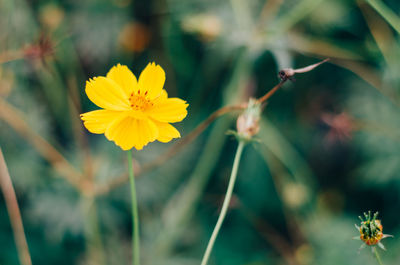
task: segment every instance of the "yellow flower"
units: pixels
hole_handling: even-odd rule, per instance
[[[160,66],[150,62],[142,72],[138,81],[133,73],[125,66],[119,64],[111,68],[105,77],[100,76],[87,81],[85,90],[88,97],[91,101],[102,109],[81,114],[81,118],[84,122],[84,126],[92,133],[99,134],[104,134],[108,140],[113,141],[124,150],[128,150],[134,147],[139,151],[150,142],[157,140],[161,142],[168,142],[175,138],[179,138],[180,134],[176,128],[169,124],[181,121],[186,117],[187,113],[186,109],[188,105],[185,101],[178,98],[168,98],[167,92],[163,88],[165,80],[165,72]]]

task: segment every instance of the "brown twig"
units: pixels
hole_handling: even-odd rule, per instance
[[[223,115],[236,110],[243,110],[248,106],[245,104],[240,104],[238,105],[226,106],[219,109],[214,112],[205,120],[197,126],[194,130],[172,146],[168,151],[154,160],[142,166],[141,169],[134,173],[136,177],[141,175],[162,164],[170,158],[177,153],[185,146],[190,143],[210,125],[214,120]],[[100,186],[95,189],[95,194],[100,195],[107,193],[111,190],[120,186],[128,180],[128,174],[124,174],[116,178],[115,178],[108,183],[104,185]]]
[[[79,190],[81,189],[80,181],[82,178],[82,174],[75,169],[58,150],[38,134],[32,130],[32,129],[25,121],[24,115],[1,98],[0,99],[0,118],[2,119],[18,133],[31,144],[32,144],[43,158],[48,161],[59,174],[63,177],[73,186]]]
[[[237,110],[243,110],[247,108],[247,103],[243,103],[238,105],[226,106],[221,108],[212,113],[209,117],[200,124],[189,134],[183,138],[169,149],[168,151],[154,160],[146,164],[137,172],[134,173],[136,177],[162,164],[174,155],[185,146],[191,142],[203,131],[216,119],[221,116],[232,111]],[[113,179],[108,183],[98,187],[95,190],[95,194],[100,195],[105,194],[111,190],[120,186],[128,180],[128,174],[124,174]],[[256,101],[261,104],[268,100],[289,78],[285,78],[280,81],[277,85],[270,90],[263,96]],[[292,69],[293,72],[290,77],[293,77],[296,72],[301,73],[313,70],[315,68],[321,64],[329,60],[330,59],[326,59],[318,63],[303,68],[297,69]]]
[[[260,103],[264,103],[267,100],[287,81],[287,79],[283,79],[285,80],[281,80],[280,83],[278,83],[275,87],[268,91],[265,95],[258,99],[256,100]]]
[[[0,184],[2,192],[4,196],[5,202],[9,216],[10,221],[12,228],[20,262],[23,265],[32,265],[32,263],[27,242],[24,231],[21,215],[16,196],[4,157],[0,147]]]
[[[162,164],[166,161],[171,157],[177,153],[186,145],[190,143],[195,139],[215,120],[219,117],[230,112],[237,110],[242,110],[246,108],[247,104],[243,104],[239,105],[226,106],[221,108],[212,113],[208,118],[201,123],[190,133],[186,136],[180,141],[170,148],[170,150],[155,160],[143,166],[141,172],[146,172],[155,167]]]

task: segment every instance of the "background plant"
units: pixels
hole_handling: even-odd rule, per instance
[[[348,264],[375,264],[374,257],[363,252],[357,255],[358,242],[351,240],[359,213],[368,209],[380,211],[386,232],[396,237],[384,244],[389,251],[381,256],[385,264],[397,264],[399,243],[399,126],[399,40],[396,23],[400,8],[398,1],[294,1],[178,1],[42,1],[6,0],[0,2],[0,144],[17,193],[33,264],[126,264],[130,259],[130,204],[124,159],[115,145],[83,131],[78,114],[96,108],[84,97],[84,82],[88,77],[105,74],[116,63],[126,64],[137,73],[151,60],[156,60],[166,70],[168,94],[182,98],[190,103],[189,116],[178,127],[184,137],[213,112],[223,106],[246,102],[249,95],[259,97],[278,83],[277,74],[280,68],[306,66],[326,57],[331,57],[330,63],[297,78],[295,83],[288,83],[269,100],[260,123],[259,147],[246,147],[240,166],[231,209],[213,250],[210,264]],[[222,202],[237,143],[225,135],[226,130],[234,128],[237,110],[218,118],[192,142],[182,147],[155,169],[151,163],[175,144],[157,146],[139,153],[136,161],[139,208],[142,221],[142,241],[144,264],[198,264],[214,225]],[[0,225],[0,264],[18,264],[18,258],[4,201],[1,196]],[[394,14],[382,12],[382,4]],[[377,9],[373,2],[381,3]]]

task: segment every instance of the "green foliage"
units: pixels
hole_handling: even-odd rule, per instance
[[[93,198],[88,185],[80,190],[66,180],[61,170],[42,153],[29,136],[35,133],[52,145],[81,175],[80,181],[93,181],[96,187],[102,187],[128,173],[125,157],[116,146],[101,135],[89,134],[82,126],[78,114],[96,109],[84,93],[85,81],[90,77],[102,75],[115,63],[126,64],[137,75],[150,60],[159,63],[166,71],[166,88],[170,96],[177,96],[189,102],[188,117],[178,128],[184,137],[214,111],[223,106],[248,101],[249,96],[260,97],[279,82],[277,74],[281,68],[301,68],[328,56],[332,60],[310,72],[296,75],[296,81],[286,83],[267,103],[263,111],[257,141],[245,148],[240,165],[232,203],[211,256],[209,265],[314,264],[376,264],[368,250],[357,254],[359,243],[352,240],[357,215],[368,209],[379,211],[384,232],[396,236],[385,241],[387,252],[381,255],[385,265],[396,264],[400,258],[399,247],[400,140],[399,91],[400,48],[398,34],[398,17],[400,6],[399,1],[312,1],[308,0],[206,1],[181,0],[149,1],[114,0],[110,1],[41,1],[7,0],[0,3],[0,142],[17,194],[33,264],[99,264],[95,258],[104,256],[103,264],[129,264],[131,228],[130,197],[127,182]],[[140,175],[136,182],[140,216],[143,264],[184,265],[199,264],[223,200],[237,142],[225,132],[234,129],[238,110],[218,119],[195,140],[162,164]],[[0,264],[20,264],[4,199],[0,195]],[[142,151],[133,153],[139,170],[168,150],[173,144],[152,143]],[[2,101],[14,107],[31,130],[24,134],[3,117],[15,117],[13,112],[4,112]],[[37,45],[41,35],[49,37],[53,50],[44,56],[25,56],[30,47]]]

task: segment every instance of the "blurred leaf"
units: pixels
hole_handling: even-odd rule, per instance
[[[264,146],[268,149],[285,165],[296,181],[300,182],[305,184],[311,188],[316,187],[313,178],[313,174],[307,163],[298,152],[278,130],[267,119],[263,118],[260,124],[260,132],[259,137]]]
[[[380,0],[364,0],[372,7],[396,30],[400,35],[400,18],[389,8]]]

